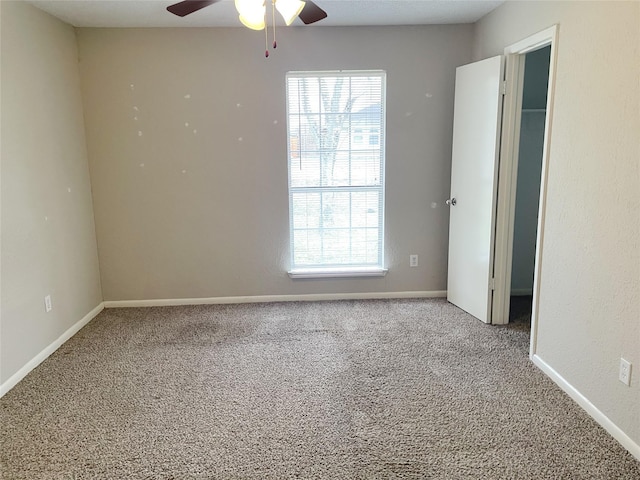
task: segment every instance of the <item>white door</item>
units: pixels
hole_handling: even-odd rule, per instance
[[[448,203],[450,207],[448,274],[447,300],[486,323],[491,323],[492,284],[498,163],[504,70],[504,60],[502,55],[457,68],[456,73],[451,182],[451,191]]]

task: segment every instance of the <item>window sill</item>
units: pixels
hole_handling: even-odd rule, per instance
[[[288,272],[289,277],[293,279],[333,278],[373,277],[381,277],[385,276],[388,270],[387,269],[377,268],[346,268],[324,269],[297,269]]]

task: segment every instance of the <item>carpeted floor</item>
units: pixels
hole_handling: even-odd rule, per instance
[[[226,305],[106,310],[0,400],[2,479],[275,479],[298,478],[347,479],[640,479],[640,464],[527,360],[529,334],[524,328],[488,327],[441,299]]]
[[[520,329],[529,332],[531,327],[532,305],[533,299],[531,295],[526,296],[510,296],[509,323],[509,327],[513,329]]]

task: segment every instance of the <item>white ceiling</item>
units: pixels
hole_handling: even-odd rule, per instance
[[[178,17],[166,11],[166,7],[179,0],[25,0],[41,9],[76,27],[240,27],[233,0],[222,0],[184,18]],[[317,5],[327,11],[329,17],[316,24],[322,26],[407,25],[473,23],[500,5],[505,0],[314,0]],[[298,18],[293,25],[304,25]]]

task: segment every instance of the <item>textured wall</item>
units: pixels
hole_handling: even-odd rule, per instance
[[[449,212],[442,206],[449,190],[454,68],[471,60],[472,25],[456,26],[362,28],[291,27],[278,30],[278,49],[264,59],[264,33],[238,28],[214,29],[79,29],[80,64],[104,300],[211,297],[280,294],[377,292],[445,290]],[[285,72],[293,70],[332,70],[337,69],[384,69],[387,73],[386,224],[386,265],[390,272],[383,278],[328,280],[292,280],[288,277],[289,253],[285,96]],[[410,269],[408,259],[413,252],[420,255],[420,267]]]
[[[73,28],[23,2],[2,1],[1,6],[1,101],[2,105],[1,254],[2,297],[0,332],[0,384],[5,381],[101,302],[98,263],[77,60],[77,46]],[[51,294],[53,310],[45,314],[44,296]]]
[[[476,30],[475,57],[482,58],[503,52],[504,47],[557,23],[559,31],[556,83],[551,134],[545,231],[542,260],[537,354],[626,433],[636,444],[640,444],[640,200],[639,141],[640,119],[640,2],[508,2],[479,22]],[[620,356],[632,361],[635,369],[630,388],[617,381]]]

